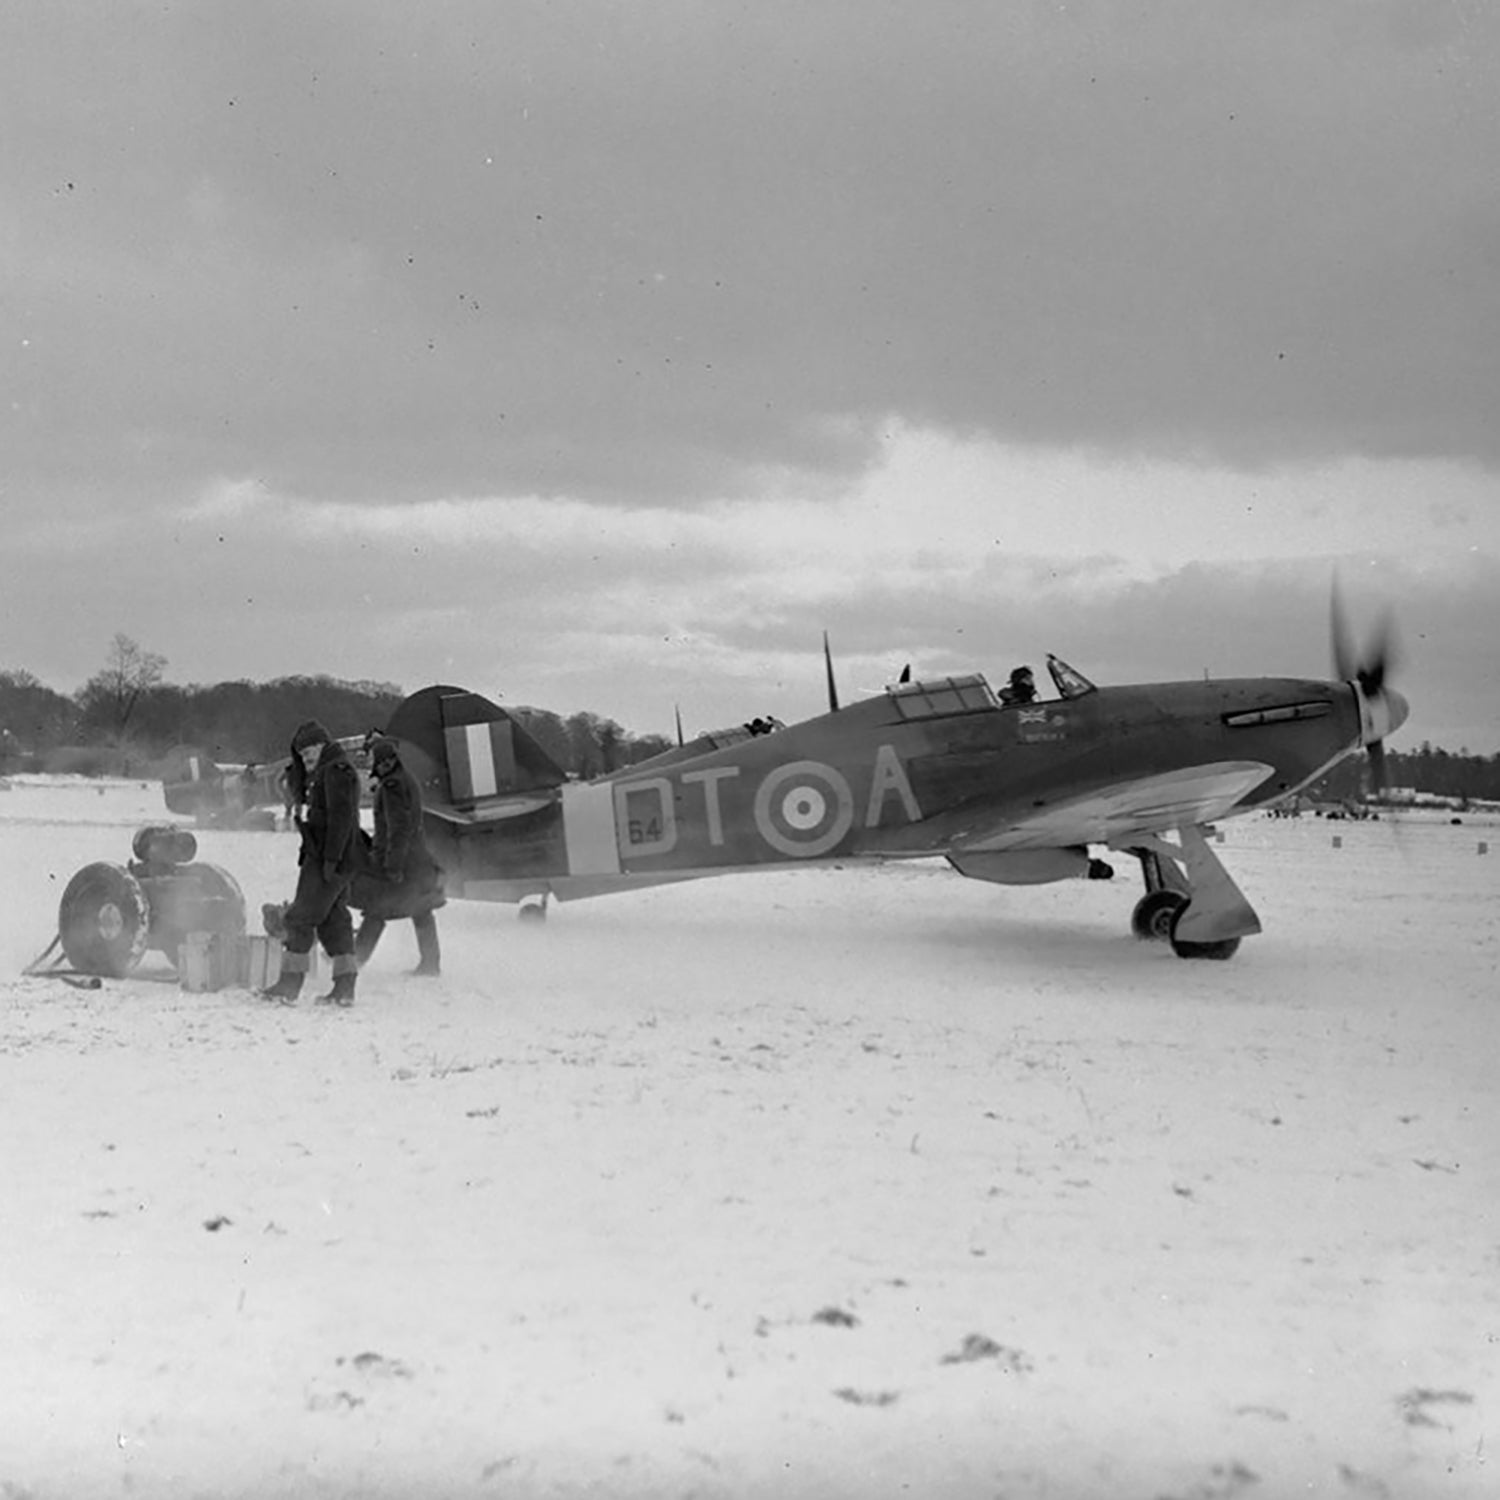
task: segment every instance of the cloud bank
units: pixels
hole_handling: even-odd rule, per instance
[[[1492,665],[1500,384],[1499,16],[1488,7],[1379,4],[997,7],[973,2],[560,6],[519,2],[421,10],[381,3],[134,10],[23,5],[0,52],[0,233],[7,545],[0,616],[13,664],[76,682],[121,628],[200,680],[308,669],[418,683],[444,677],[658,727],[681,696],[733,718],[748,693],[796,692],[826,626],[867,676],[906,653],[938,669],[1049,645],[1128,678],[1227,670],[1323,670],[1327,581],[1337,560],[1392,594],[1428,684],[1411,686],[1418,726],[1500,745]]]

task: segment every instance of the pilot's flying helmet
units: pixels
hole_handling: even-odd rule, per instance
[[[370,761],[373,768],[399,760],[399,746],[396,740],[388,736],[381,735],[372,740],[369,747]]]
[[[300,724],[292,736],[291,745],[294,752],[298,753],[313,746],[329,742],[331,738],[328,730],[318,720],[308,720]]]

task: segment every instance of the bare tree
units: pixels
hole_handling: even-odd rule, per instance
[[[122,633],[117,633],[111,642],[104,667],[87,681],[77,694],[77,700],[86,717],[115,735],[123,735],[143,694],[161,683],[167,659],[156,653],[143,650],[136,641]]]

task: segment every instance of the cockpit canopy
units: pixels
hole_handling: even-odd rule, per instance
[[[1049,653],[1046,659],[1047,667],[1060,697],[1064,699],[1074,699],[1095,691],[1097,686],[1061,658]]]
[[[900,682],[886,689],[901,718],[909,720],[1001,709],[1012,705],[1002,703],[982,673]],[[1047,668],[1060,698],[1067,700],[1078,698],[1097,690],[1092,682],[1060,658],[1049,653],[1046,659]]]
[[[903,719],[918,719],[999,708],[998,700],[983,674],[967,675],[906,682],[890,687],[888,691]]]

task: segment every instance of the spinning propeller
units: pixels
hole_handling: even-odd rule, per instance
[[[1393,619],[1388,609],[1382,615],[1361,656],[1356,654],[1338,583],[1335,578],[1331,602],[1331,644],[1335,677],[1351,683],[1357,690],[1361,715],[1361,741],[1369,753],[1373,785],[1382,796],[1388,787],[1383,740],[1407,719],[1410,707],[1402,694],[1386,686],[1386,678],[1398,661]]]

